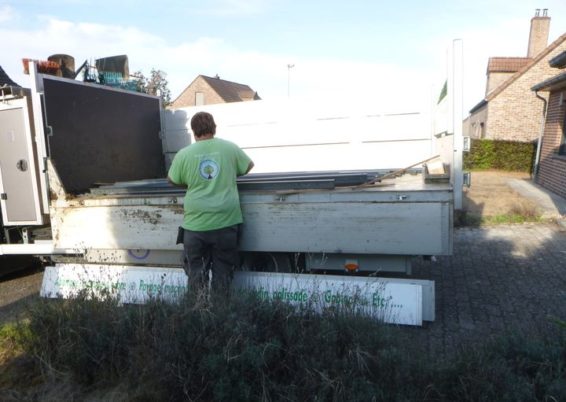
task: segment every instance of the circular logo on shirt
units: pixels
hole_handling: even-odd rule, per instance
[[[211,160],[205,160],[200,162],[199,168],[200,176],[207,180],[211,180],[215,178],[218,174],[220,169],[218,165],[215,161]]]

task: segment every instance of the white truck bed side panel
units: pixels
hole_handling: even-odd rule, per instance
[[[449,234],[445,230],[450,208],[448,203],[318,203],[309,204],[274,203],[270,204],[257,204],[248,209],[244,203],[245,228],[241,243],[242,250],[254,250],[343,253],[421,255],[437,255],[450,253]]]
[[[403,193],[372,191],[349,192],[345,191],[324,192],[281,195],[270,193],[245,194],[241,198],[244,221],[241,243],[242,251],[265,251],[423,255],[450,254],[452,249],[451,226],[452,217],[448,191]],[[85,249],[136,249],[169,250],[181,249],[175,242],[177,230],[183,219],[182,198],[174,205],[151,205],[152,197],[133,199],[85,200],[82,205],[53,208],[52,218],[55,246],[59,248]]]

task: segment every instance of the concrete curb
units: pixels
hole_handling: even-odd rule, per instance
[[[541,211],[543,218],[553,218],[561,220],[566,219],[566,199],[536,184],[530,180],[513,179],[509,179],[507,183],[512,189],[516,191],[522,196],[531,200],[537,204]]]

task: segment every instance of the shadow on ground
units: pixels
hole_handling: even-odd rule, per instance
[[[0,277],[0,325],[9,322],[17,320],[19,313],[23,312],[28,301],[34,298],[37,298],[41,284],[43,269],[42,263],[33,259],[32,263],[20,269],[4,275]]]
[[[436,288],[436,321],[425,325],[424,330],[414,332],[424,346],[436,352],[446,353],[455,350],[460,344],[470,342],[485,342],[488,338],[503,334],[507,331],[522,331],[530,333],[545,331],[558,320],[566,321],[566,270],[563,265],[566,258],[566,230],[553,223],[539,224],[507,225],[473,228],[459,228],[454,231],[454,255],[438,257],[437,262],[415,261],[413,266],[414,278],[434,279]]]

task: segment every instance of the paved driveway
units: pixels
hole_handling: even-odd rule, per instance
[[[480,341],[507,330],[544,330],[554,317],[566,321],[566,230],[563,226],[552,223],[540,224],[508,225],[478,228],[461,228],[455,230],[453,256],[439,257],[436,262],[416,261],[413,266],[415,277],[434,280],[436,285],[436,321],[417,331],[432,350],[449,351],[464,340]]]

